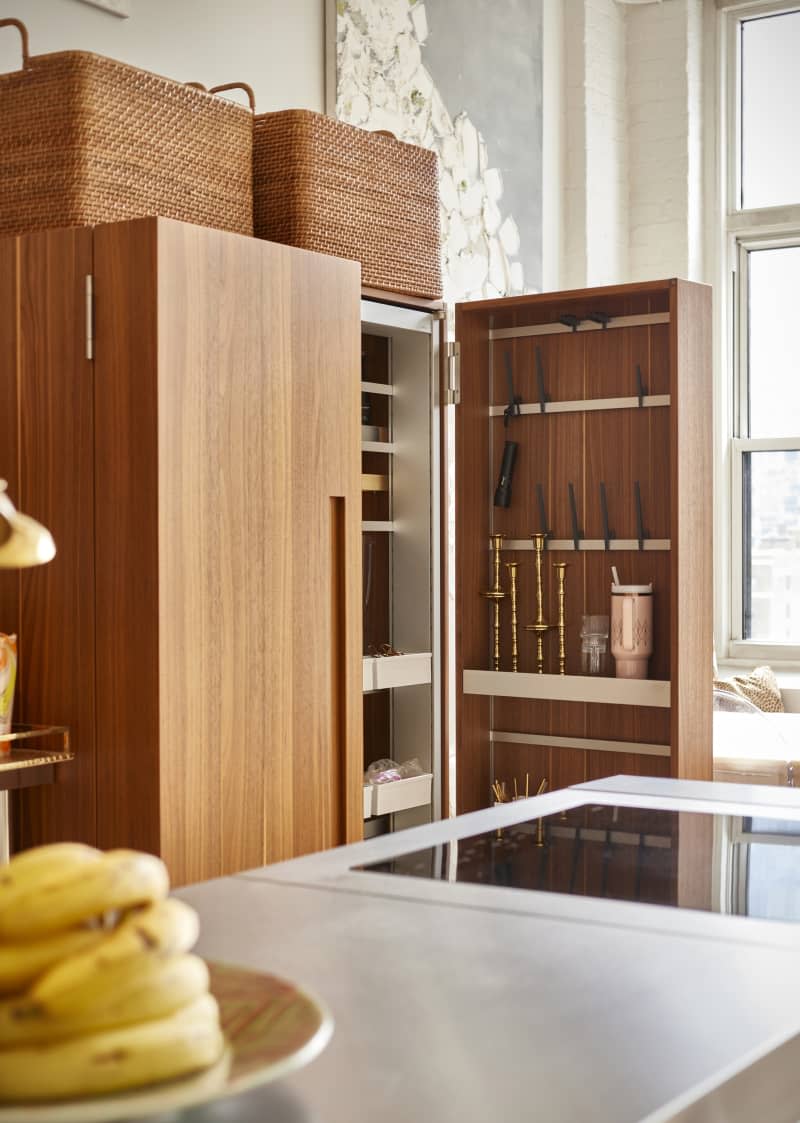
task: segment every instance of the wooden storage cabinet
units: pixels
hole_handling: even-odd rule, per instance
[[[457,306],[456,336],[460,344],[460,402],[455,411],[456,534],[456,782],[459,813],[488,804],[492,779],[537,783],[545,777],[553,788],[620,772],[711,779],[712,550],[712,397],[710,344],[710,289],[676,280],[643,284],[482,302]],[[598,680],[580,677],[580,626],[582,614],[610,614],[611,564],[616,564],[624,584],[654,583],[654,649],[647,683],[607,680],[610,689],[598,696]],[[511,673],[509,603],[503,601],[501,673],[490,672],[490,608],[478,594],[491,586],[489,534],[504,534],[503,561],[519,561],[519,674]],[[547,633],[545,675],[536,675],[534,638],[523,626],[535,619],[535,576],[530,534],[547,528],[551,533],[543,567],[545,620],[558,622],[553,562],[566,561],[566,677],[558,676],[556,630]],[[510,508],[492,506],[505,438],[519,443]],[[523,407],[504,429],[503,412],[508,403],[507,356]],[[634,487],[638,481],[647,538],[639,549]],[[581,542],[575,551],[568,484],[573,483]],[[612,540],[606,546],[599,487],[605,483]],[[536,485],[542,485],[548,527],[541,527]],[[536,352],[539,348],[546,400],[542,411]]]
[[[377,787],[365,798],[366,833],[371,834],[428,821],[441,815],[440,507],[440,414],[438,366],[442,317],[428,310],[366,300],[362,302],[362,390],[372,429],[362,429],[363,513],[364,719],[364,767],[386,757],[401,762],[417,757],[426,776]],[[404,654],[384,657],[374,653],[387,643]],[[376,489],[374,478],[386,481],[386,487]]]
[[[19,506],[51,528],[59,551],[52,564],[30,572],[0,575],[0,619],[20,636],[18,715],[21,720],[58,721],[72,730],[76,760],[53,787],[18,793],[14,814],[17,847],[66,837],[106,846],[132,846],[162,854],[177,884],[223,875],[362,836],[361,496],[359,454],[359,268],[353,263],[157,218],[88,229],[56,231],[0,241],[0,467]],[[93,284],[94,331],[87,330],[87,285]]]

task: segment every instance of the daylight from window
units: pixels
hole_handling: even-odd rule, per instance
[[[792,643],[800,634],[800,453],[793,451],[754,451],[745,455],[745,505],[750,491],[749,526],[745,525],[745,554],[750,543],[750,555],[745,561],[745,581],[749,572],[749,590],[745,591],[744,636],[769,642]],[[800,438],[800,366],[793,337],[797,312],[797,294],[800,289],[800,246],[750,252],[749,257],[748,359],[749,379],[749,436],[753,438]]]
[[[800,11],[744,21],[742,25],[741,87],[742,99],[741,135],[742,151],[742,206],[747,209],[790,204],[800,202],[800,145],[790,142],[787,127],[796,128],[800,93]]]
[[[800,237],[782,236],[781,244],[769,246],[770,233],[761,238],[754,218],[754,233],[745,245],[746,306],[743,338],[741,412],[738,432],[741,458],[742,502],[742,638],[767,643],[800,645],[800,361],[796,340],[800,283],[800,244]],[[800,145],[787,143],[787,124],[796,125],[800,101],[800,10],[741,21],[740,160],[741,203],[744,210],[800,204]]]

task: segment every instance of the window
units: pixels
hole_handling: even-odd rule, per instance
[[[735,658],[800,660],[800,331],[800,144],[796,143],[800,113],[800,4],[756,3],[727,11],[727,181],[726,234],[734,277],[727,322],[732,326],[732,404],[729,427],[731,480],[727,494],[730,507],[730,610],[727,655]]]

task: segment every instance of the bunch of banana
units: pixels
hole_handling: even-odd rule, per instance
[[[23,852],[0,870],[0,1099],[12,1101],[48,1100],[109,1093],[186,1075],[213,1065],[225,1051],[216,1001],[208,992],[208,970],[203,960],[189,953],[198,936],[197,916],[188,905],[166,896],[170,885],[165,865],[152,855],[124,850],[104,852],[78,844],[58,844]]]

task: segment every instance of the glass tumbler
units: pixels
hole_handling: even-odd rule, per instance
[[[581,670],[584,675],[609,675],[609,653],[608,649],[609,629],[609,617],[601,615],[587,615],[582,617],[581,638]]]

